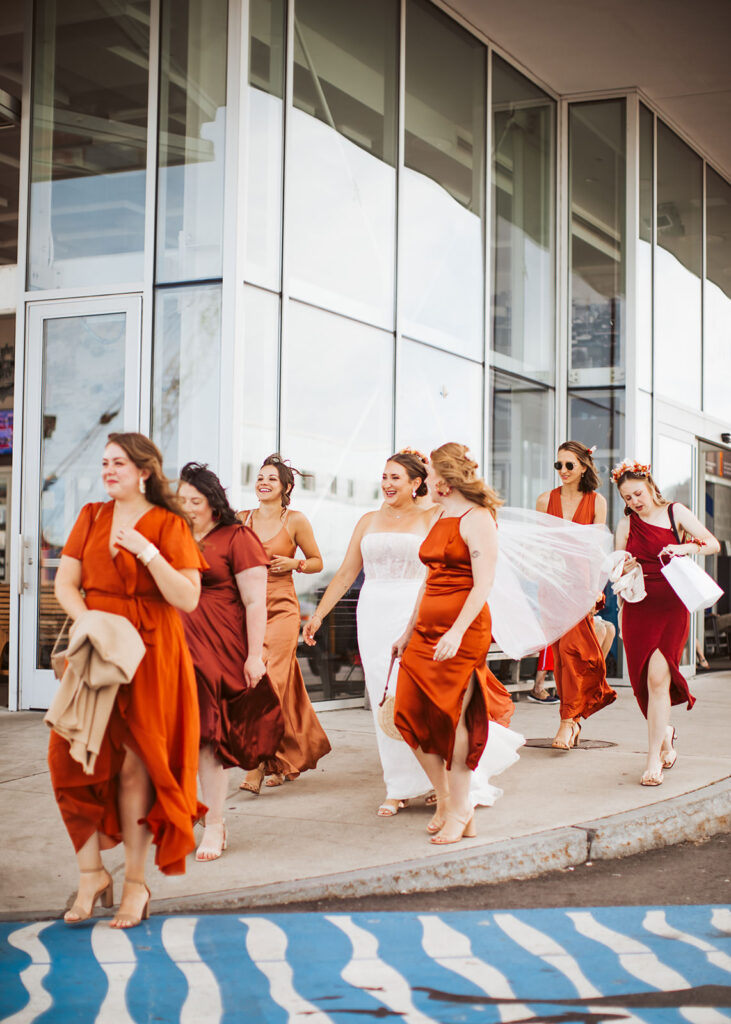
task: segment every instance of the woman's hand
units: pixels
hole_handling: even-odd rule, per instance
[[[147,538],[134,528],[126,527],[121,527],[116,529],[112,538],[112,542],[115,547],[125,549],[136,556],[152,543]]]
[[[392,644],[391,653],[393,658],[400,659],[409,643],[413,630],[414,629],[409,628]]]
[[[435,646],[433,660],[438,661],[442,661],[447,660],[455,656],[462,642],[463,636],[459,631],[452,627],[443,635]]]
[[[624,575],[636,568],[639,564],[635,558],[630,556],[625,559],[622,571],[622,575]]]
[[[307,621],[303,628],[303,641],[309,646],[314,646],[316,642],[315,639],[315,635],[322,624],[322,620],[318,614],[314,613]]]
[[[244,674],[247,685],[251,688],[255,688],[261,679],[266,673],[266,667],[261,657],[250,655],[247,659],[244,666]]]
[[[278,555],[274,555],[271,560],[269,567],[271,571],[277,574],[281,574],[290,571],[294,571],[297,567],[300,560],[286,556]]]
[[[690,545],[688,544],[670,544],[662,548],[658,555],[678,556],[685,555],[692,553],[689,549]]]

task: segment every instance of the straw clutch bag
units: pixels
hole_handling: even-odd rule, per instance
[[[394,740],[403,741],[403,737],[394,722],[394,717],[395,697],[388,694],[388,687],[392,670],[395,662],[395,655],[392,654],[383,697],[378,707],[377,718],[378,724],[385,735]]]

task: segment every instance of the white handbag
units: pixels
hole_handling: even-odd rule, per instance
[[[671,556],[668,562],[663,564],[662,554],[659,558],[661,565],[661,572],[677,595],[691,613],[711,607],[723,595],[723,591],[712,577],[705,572],[701,567],[687,556]]]

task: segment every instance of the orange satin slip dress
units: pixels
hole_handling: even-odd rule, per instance
[[[560,699],[560,719],[587,718],[616,700],[616,693],[608,684],[606,678],[606,665],[593,625],[593,612],[589,614],[552,645],[556,689]],[[588,525],[594,523],[596,496],[595,492],[584,493],[572,521],[579,524]],[[559,486],[551,491],[547,510],[548,514],[563,518]]]
[[[486,659],[491,641],[491,617],[486,603],[466,631],[457,654],[453,658],[440,662],[433,661],[434,646],[454,623],[473,585],[471,562],[467,546],[460,533],[461,517],[443,517],[438,519],[421,545],[419,556],[428,569],[426,585],[414,631],[401,660],[395,697],[394,720],[404,739],[413,748],[419,747],[425,752],[438,754],[451,766],[456,730],[465,694],[473,675],[476,682],[465,719],[469,738],[467,766],[474,770],[486,746],[491,713],[490,708],[493,693],[499,701],[505,689],[487,668]],[[505,709],[500,709],[501,716],[505,719]]]
[[[193,824],[206,810],[197,800],[199,713],[195,676],[178,611],[164,600],[148,569],[131,553],[121,547],[113,559],[109,547],[114,502],[88,504],[82,508],[62,553],[80,561],[86,607],[123,615],[138,629],[147,650],[131,683],[120,687],[93,775],[87,775],[69,753],[69,742],[51,731],[48,755],[51,778],[58,805],[76,852],[98,831],[102,849],[110,848],[123,840],[117,802],[119,775],[127,746],[143,760],[154,788],[154,802],[146,818],[156,848],[155,863],[164,874],[183,874],[186,855],[195,848]],[[157,547],[174,569],[203,569],[207,567],[184,519],[155,505],[138,520],[135,528]]]
[[[300,773],[315,767],[320,759],[332,749],[309,699],[296,655],[301,623],[301,615],[291,570],[283,573],[275,573],[269,568],[267,584],[267,622],[264,646],[264,659],[270,681],[280,700],[284,721],[284,733],[275,757],[263,762],[266,775],[281,774],[297,777]],[[270,560],[277,555],[294,559],[297,548],[286,527],[288,511],[284,511],[281,529],[271,539],[261,542]],[[245,524],[253,528],[253,510],[246,513]]]

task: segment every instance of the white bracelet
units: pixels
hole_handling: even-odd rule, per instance
[[[136,557],[143,565],[148,566],[151,561],[159,554],[159,550],[151,541]]]

